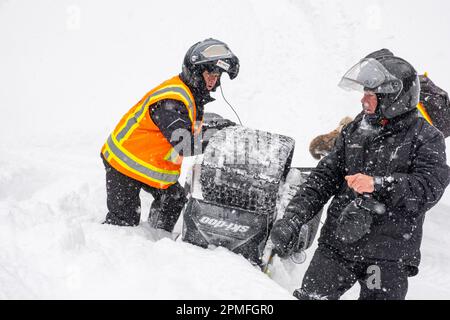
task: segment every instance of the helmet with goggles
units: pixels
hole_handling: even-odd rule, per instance
[[[215,73],[220,75],[224,72],[228,73],[230,79],[236,78],[239,72],[239,60],[235,54],[229,49],[228,45],[221,41],[210,38],[197,43],[190,47],[185,56],[183,61],[182,72],[182,77],[191,87],[201,89],[205,85],[202,75],[204,71],[208,71],[210,73]],[[219,80],[213,90],[220,85],[220,80]]]
[[[401,58],[395,56],[389,51],[385,49],[373,53],[361,60],[347,72],[345,74],[340,81],[339,86],[347,90],[370,91],[376,94],[381,115],[385,118],[390,119],[394,118],[415,109],[419,101],[420,89],[420,82],[416,71],[411,64]]]

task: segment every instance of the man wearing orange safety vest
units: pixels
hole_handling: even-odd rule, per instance
[[[201,153],[205,143],[202,139],[202,123],[205,104],[214,100],[210,95],[220,84],[221,73],[227,72],[231,80],[239,74],[239,60],[225,43],[211,38],[194,44],[187,52],[184,59],[181,73],[167,80],[147,93],[143,98],[124,115],[103,146],[101,154],[106,170],[107,204],[108,212],[104,223],[123,226],[135,226],[139,224],[141,207],[139,195],[141,189],[151,193],[154,199],[152,203],[148,220],[152,228],[172,232],[187,199],[184,190],[178,182],[183,157]],[[217,124],[216,130],[235,124],[229,120]]]

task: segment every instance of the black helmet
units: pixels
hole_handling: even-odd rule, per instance
[[[205,70],[212,72],[217,72],[221,73],[226,71],[231,79],[236,78],[239,72],[239,60],[224,42],[210,38],[197,43],[190,47],[185,56],[183,61],[182,72],[183,79],[192,87],[202,89],[202,86],[205,86],[202,74]],[[220,85],[220,78],[214,89]]]
[[[384,118],[391,119],[406,113],[415,109],[419,101],[420,89],[420,84],[417,72],[410,63],[401,58],[394,56],[387,48],[373,52],[364,58],[344,75],[339,86],[345,89],[354,89],[362,91],[367,90],[373,91],[377,95],[379,107],[379,111]]]

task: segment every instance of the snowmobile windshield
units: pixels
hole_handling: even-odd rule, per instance
[[[402,91],[402,81],[401,81],[390,73],[380,62],[372,58],[362,60],[348,71],[346,73],[342,78],[339,84],[340,87],[347,90],[355,90],[363,92],[367,90],[373,91],[375,93],[386,93],[386,94],[398,92]]]

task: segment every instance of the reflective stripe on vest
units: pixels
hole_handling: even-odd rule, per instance
[[[190,119],[193,124],[195,123],[195,105],[189,91],[183,85],[173,84],[168,84],[167,86],[161,87],[151,94],[133,110],[121,126],[110,135],[105,145],[104,155],[107,160],[113,159],[121,166],[134,174],[162,185],[168,186],[177,182],[180,174],[180,168],[176,170],[169,170],[160,168],[138,158],[125,148],[122,145],[133,133],[140,123],[145,117],[150,105],[160,100],[167,98],[173,98],[174,95],[185,104]],[[180,165],[182,157],[181,158],[172,147],[164,159]],[[194,132],[194,124],[191,130]]]
[[[177,164],[180,163],[181,163],[181,157],[177,151],[176,152],[175,148],[171,148],[167,154],[164,158],[164,160],[170,161]]]
[[[153,166],[147,163],[143,162],[121,147],[111,134],[106,143],[107,149],[104,154],[108,159],[107,155],[108,155],[118,162],[125,168],[138,175],[149,179],[159,183],[166,184],[173,184],[177,182],[179,177],[179,171],[173,171],[161,169]]]
[[[153,104],[156,98],[161,98],[165,94],[176,94],[180,96],[184,102],[187,107],[190,120],[194,124],[194,109],[192,100],[189,95],[183,87],[179,86],[170,85],[155,92],[148,96],[144,103],[138,108],[135,113],[131,115],[125,123],[124,127],[122,127],[117,135],[117,141],[120,143],[131,134],[136,126],[145,115],[146,110],[147,110],[149,105]]]
[[[425,108],[421,102],[419,102],[417,106],[418,109],[421,115],[426,119],[429,124],[433,125],[431,118]]]

